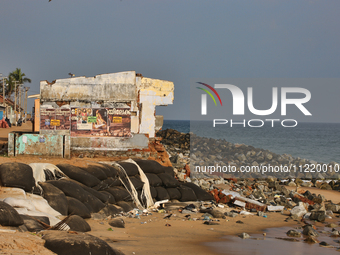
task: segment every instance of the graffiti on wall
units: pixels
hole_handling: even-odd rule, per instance
[[[123,137],[131,137],[131,112],[129,108],[71,108],[71,136],[100,136]]]

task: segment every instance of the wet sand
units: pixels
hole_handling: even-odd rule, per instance
[[[125,218],[126,225],[126,229],[113,229],[113,231],[108,231],[110,226],[106,220],[88,220],[92,228],[91,234],[101,238],[109,243],[113,247],[118,249],[127,254],[195,254],[199,255],[208,254],[221,254],[205,244],[207,242],[221,241],[222,236],[239,234],[243,232],[262,233],[262,230],[271,227],[291,226],[293,222],[284,222],[285,216],[278,213],[270,213],[267,218],[256,216],[239,216],[234,218],[220,219],[220,225],[205,225],[202,220],[192,221],[185,220],[184,215],[175,211],[171,212],[177,215],[168,220],[163,219],[165,215],[158,213],[154,213],[148,216],[142,216],[141,219]],[[244,224],[235,223],[239,220],[243,221]],[[164,226],[169,223],[172,226]],[[192,215],[193,218],[198,216]]]
[[[307,244],[302,241],[306,238],[295,238],[299,241],[289,241],[278,239],[276,238],[287,238],[285,233],[292,228],[290,227],[283,227],[281,228],[275,228],[265,229],[266,237],[260,234],[253,234],[250,239],[244,239],[234,236],[229,236],[222,238],[223,241],[216,243],[207,243],[207,246],[211,247],[211,249],[219,254],[237,255],[245,254],[278,255],[297,254],[301,255],[306,254],[306,255],[333,254],[340,254],[335,248],[328,248],[319,246],[319,244]],[[340,238],[330,237],[326,235],[322,235],[316,239],[320,241],[325,241],[329,244],[339,248],[339,243],[335,242]],[[329,230],[331,228],[324,228]]]

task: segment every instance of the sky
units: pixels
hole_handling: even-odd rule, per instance
[[[157,107],[157,115],[164,115],[164,119],[190,119],[190,80],[195,79],[244,78],[340,78],[340,32],[340,0],[291,0],[283,1],[269,0],[227,1],[179,0],[142,0],[51,0],[6,0],[0,2],[0,73],[6,75],[18,67],[32,80],[28,94],[39,94],[39,81],[67,78],[69,72],[90,77],[99,74],[134,70],[146,77],[173,81],[175,86],[174,104],[164,107]],[[33,107],[33,99],[28,101],[28,110]]]

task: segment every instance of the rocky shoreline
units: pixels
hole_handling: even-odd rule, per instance
[[[321,189],[340,191],[339,174],[331,174],[332,180],[325,180],[325,176],[319,173],[315,174],[303,174],[291,175],[283,180],[280,176],[267,176],[255,174],[252,178],[243,178],[239,176],[235,178],[223,175],[193,174],[192,165],[203,163],[214,164],[215,159],[220,159],[219,163],[227,162],[239,168],[243,165],[255,165],[259,163],[276,165],[281,164],[292,164],[297,166],[303,164],[318,164],[317,162],[293,157],[286,154],[280,155],[264,150],[245,145],[237,145],[225,141],[199,137],[189,133],[181,133],[175,130],[167,129],[157,133],[162,139],[161,143],[165,146],[170,156],[170,160],[173,164],[178,179],[185,182],[191,182],[210,192],[220,208],[224,206],[235,209],[224,212],[221,216],[234,217],[240,215],[256,214],[261,217],[267,217],[267,214],[276,211],[287,215],[286,221],[294,221],[305,224],[298,230],[293,229],[287,232],[288,238],[299,238],[304,237],[304,241],[308,243],[319,243],[324,246],[329,246],[326,242],[318,242],[317,238],[320,234],[312,222],[326,222],[340,217],[340,205],[328,200],[323,196],[301,189],[297,191],[299,187],[305,188],[314,187]],[[320,231],[328,236],[339,237],[338,224],[326,223],[333,228],[329,231]],[[240,238],[249,238],[248,233],[243,233]],[[190,150],[190,146],[196,146],[197,150]],[[295,188],[289,191],[285,185]],[[332,162],[327,165],[336,165],[336,162]],[[215,212],[214,218],[219,215]],[[213,153],[207,151],[212,149]],[[212,159],[210,154],[214,154]],[[209,152],[210,156],[206,157]]]
[[[157,135],[162,138],[161,142],[165,147],[179,179],[183,180],[187,171],[184,166],[190,165],[191,174],[198,179],[207,178],[211,178],[225,179],[235,177],[239,179],[251,178],[264,179],[270,177],[274,177],[288,185],[293,186],[318,187],[318,188],[340,190],[340,174],[339,163],[333,161],[329,163],[318,162],[311,160],[296,158],[288,154],[284,154],[280,155],[266,150],[243,144],[234,144],[221,139],[204,138],[191,133],[182,133],[176,130],[170,129],[158,131]],[[238,171],[242,167],[254,168],[262,166],[283,167],[288,167],[291,172],[268,172],[227,174],[222,172],[213,174],[195,172],[195,166],[211,165],[212,166],[217,164],[220,166],[234,166]],[[328,183],[322,182],[324,180]]]

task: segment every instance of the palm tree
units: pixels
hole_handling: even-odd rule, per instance
[[[22,73],[21,68],[15,68],[17,69],[8,74],[8,78],[9,77],[7,81],[8,86],[7,91],[7,95],[11,95],[14,91],[15,83],[13,82],[17,81],[17,86],[18,84],[22,84],[26,82],[27,82],[31,83],[31,79],[27,78],[25,74],[26,73]],[[17,91],[18,94],[19,87],[18,85],[16,89]]]

